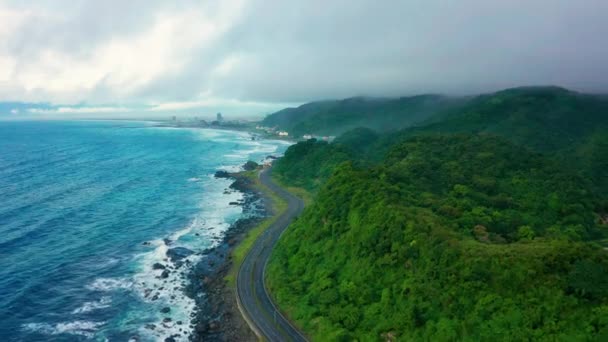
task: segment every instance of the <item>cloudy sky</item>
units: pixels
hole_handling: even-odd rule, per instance
[[[513,86],[555,84],[582,91],[608,92],[608,0],[443,0],[301,0],[156,1],[152,0],[0,0],[0,102],[46,103],[35,108],[5,105],[0,107],[12,115],[91,115],[112,117],[118,115],[213,114],[217,109],[240,115],[261,115],[283,107],[317,99],[340,98],[356,95],[387,96],[411,95],[423,93],[466,94],[491,91]]]

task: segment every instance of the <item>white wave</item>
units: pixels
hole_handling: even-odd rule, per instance
[[[68,334],[84,336],[91,339],[94,335],[94,332],[98,330],[98,328],[104,324],[104,322],[96,322],[79,320],[77,321],[58,323],[54,325],[46,323],[29,323],[22,325],[23,329],[33,332],[49,335]]]
[[[191,178],[190,178],[186,181],[191,182],[197,182],[201,180],[200,178],[193,177]]]
[[[211,173],[205,177],[188,179],[200,183],[204,194],[199,203],[200,211],[189,223],[167,237],[171,242],[169,246],[160,238],[149,242],[151,248],[136,256],[136,261],[139,271],[133,277],[133,292],[152,307],[150,318],[155,325],[155,329],[147,329],[144,325],[138,329],[138,335],[145,339],[162,341],[167,337],[178,334],[186,341],[192,332],[190,314],[196,310],[196,302],[184,295],[183,288],[189,281],[187,275],[190,270],[189,265],[194,265],[204,257],[196,253],[181,260],[182,264],[180,268],[167,257],[168,248],[185,247],[196,252],[217,245],[228,228],[242,213],[242,207],[229,204],[233,202],[238,202],[244,198],[244,194],[238,191],[225,191],[233,181],[228,179],[216,179]],[[236,142],[236,148],[230,152],[233,156],[219,161],[225,163],[220,169],[231,171],[241,171],[241,165],[254,153],[275,154],[283,142],[279,143],[260,141],[251,141],[248,134],[236,135],[232,132],[207,130],[200,130],[199,138],[217,141],[225,140],[232,143]],[[170,307],[170,313],[161,314],[161,308]],[[162,264],[164,268],[155,270],[153,265],[157,263]],[[168,323],[162,320],[168,317],[172,318]],[[183,324],[176,324],[179,320]]]
[[[128,289],[132,287],[133,283],[127,279],[121,278],[97,278],[90,284],[85,287],[88,289],[94,291],[111,291],[119,289]]]
[[[178,240],[183,236],[188,234],[194,230],[194,229],[199,228],[205,224],[205,219],[199,216],[196,216],[191,222],[189,225],[184,228],[173,233],[170,238],[173,242]]]
[[[111,299],[110,297],[104,296],[98,301],[92,301],[86,302],[80,307],[72,311],[73,314],[79,314],[86,313],[99,309],[110,307]]]

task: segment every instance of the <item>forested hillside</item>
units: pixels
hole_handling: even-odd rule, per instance
[[[430,116],[429,120],[416,126],[395,131],[385,132],[375,131],[369,128],[357,128],[346,132],[335,140],[335,144],[351,155],[351,160],[373,162],[381,162],[392,146],[411,137],[430,134],[445,133],[487,133],[501,136],[518,145],[560,160],[563,167],[572,168],[594,182],[598,190],[608,193],[608,148],[608,98],[604,96],[582,94],[555,87],[525,87],[506,90],[491,94],[478,96],[465,100],[455,101],[451,107],[440,110]],[[318,162],[313,165],[301,159],[300,164],[310,167],[323,167]],[[298,159],[305,158],[305,154],[299,154]]]
[[[608,130],[608,98],[601,96],[583,94],[556,87],[525,87],[509,89],[491,94],[475,97],[462,106],[441,113],[433,119],[437,122],[418,128],[422,132],[466,132],[471,133],[486,132],[505,136],[514,142],[539,151],[557,151],[582,142],[595,132]]]
[[[375,168],[357,169],[347,162],[341,165],[320,191],[313,206],[287,231],[276,249],[270,266],[268,282],[280,305],[299,323],[318,340],[378,340],[393,337],[406,340],[490,340],[498,336],[507,340],[538,338],[572,340],[587,336],[608,337],[608,258],[605,251],[584,242],[600,237],[604,229],[596,212],[596,201],[585,180],[562,170],[551,161],[496,137],[463,135],[414,138],[393,148],[385,162]]]
[[[304,187],[316,194],[315,201],[280,239],[270,262],[267,281],[281,308],[316,340],[608,340],[608,254],[603,247],[608,229],[608,108],[603,97],[577,94],[558,88],[515,88],[474,98],[466,104],[440,112],[425,125],[386,134],[363,127],[349,131],[330,144],[313,140],[293,145],[275,165],[275,175],[287,184]]]
[[[381,131],[387,131],[401,129],[426,120],[439,111],[454,106],[462,100],[451,99],[435,95],[420,95],[422,96],[405,97],[393,99],[357,97],[335,101],[312,102],[296,108],[288,108],[267,116],[263,121],[262,125],[288,131],[291,135],[297,137],[304,134],[327,135],[337,135],[353,128],[360,127],[366,127]]]

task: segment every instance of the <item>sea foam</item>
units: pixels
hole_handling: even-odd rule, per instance
[[[127,289],[131,288],[133,284],[130,280],[123,278],[97,278],[90,284],[86,286],[88,290],[97,291],[111,291],[119,289]]]
[[[95,331],[105,323],[103,322],[98,322],[78,320],[77,321],[65,322],[55,324],[41,323],[28,323],[23,325],[23,328],[28,331],[48,335],[52,335],[67,334],[84,336],[91,339],[94,335]]]

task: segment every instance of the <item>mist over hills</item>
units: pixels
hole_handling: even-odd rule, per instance
[[[438,95],[424,95],[396,98],[380,98],[356,97],[338,100],[311,102],[295,108],[287,108],[267,116],[261,123],[266,126],[276,126],[297,136],[304,134],[327,135],[338,135],[353,128],[362,127],[370,128],[379,132],[389,132],[413,126],[426,127],[422,130],[503,132],[517,127],[517,135],[533,135],[540,127],[549,130],[556,136],[545,144],[549,147],[559,135],[565,133],[572,139],[590,129],[589,122],[605,124],[608,120],[604,114],[608,104],[608,97],[601,95],[584,94],[553,86],[512,88],[493,93],[475,96],[453,97]],[[526,130],[521,126],[530,126]]]
[[[295,108],[287,108],[267,116],[261,123],[265,126],[272,127],[277,126],[280,130],[285,130],[297,136],[305,134],[328,135],[336,135],[357,127],[368,127],[380,131],[393,130],[410,126],[428,119],[437,112],[460,103],[463,100],[437,95],[420,95],[411,97],[391,98],[355,97],[340,100],[331,100],[311,102]]]
[[[345,100],[359,105],[351,111],[337,101],[315,112],[307,105],[307,118],[293,125],[295,131],[325,121],[325,133],[340,132],[358,119],[364,126],[346,131],[330,143],[312,139],[292,145],[274,167],[278,179],[287,185],[305,188],[313,194],[315,199],[279,242],[271,260],[268,281],[280,305],[312,338],[338,340],[492,340],[497,338],[511,340],[602,340],[608,337],[608,324],[604,318],[608,310],[608,187],[608,102],[605,96],[584,94],[557,87],[522,87],[466,98],[427,97],[424,107],[414,100],[399,108],[397,100],[382,100],[396,109],[390,119],[360,120],[380,106],[372,100]],[[352,120],[332,120],[331,113],[337,113]],[[270,118],[277,121],[285,112]]]

